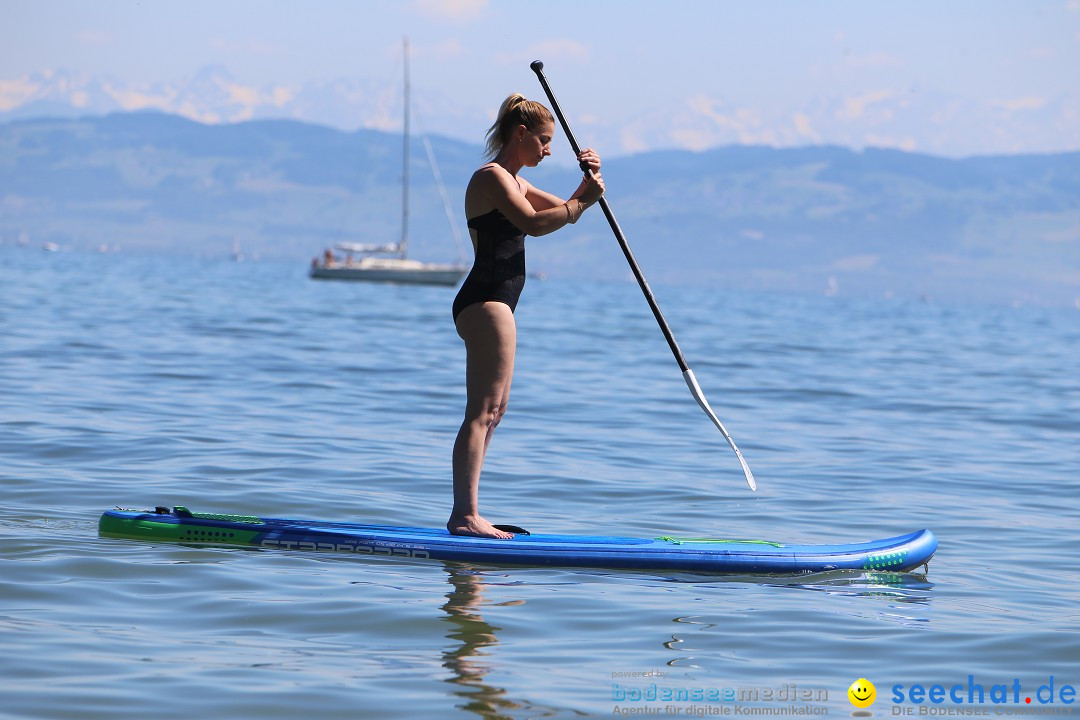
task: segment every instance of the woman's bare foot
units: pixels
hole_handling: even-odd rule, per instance
[[[447,523],[447,530],[454,535],[485,537],[497,539],[512,539],[514,535],[496,528],[488,521],[477,515],[460,518],[452,516]]]

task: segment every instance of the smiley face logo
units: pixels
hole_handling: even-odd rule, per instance
[[[858,708],[864,709],[873,704],[876,698],[876,688],[872,683],[864,678],[860,678],[851,685],[848,690],[848,698],[852,705]]]

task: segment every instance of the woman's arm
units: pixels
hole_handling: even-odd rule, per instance
[[[497,165],[487,165],[474,174],[467,196],[472,194],[473,202],[467,202],[472,217],[497,208],[516,226],[528,235],[535,236],[545,235],[576,221],[588,206],[597,200],[603,193],[603,181],[599,173],[594,173],[593,178],[584,182],[570,201],[564,201],[556,196],[536,188],[523,179],[524,193],[516,178]]]

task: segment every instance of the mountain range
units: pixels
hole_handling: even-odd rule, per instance
[[[1080,153],[946,158],[894,150],[817,146],[790,148],[736,145],[701,151],[662,151],[612,158],[603,165],[609,200],[648,278],[654,282],[691,282],[732,288],[1071,305],[1080,299]],[[340,241],[393,243],[400,232],[401,134],[374,130],[345,131],[286,119],[208,125],[160,111],[99,116],[22,119],[0,124],[0,242],[87,250],[180,253],[223,258],[235,253],[296,262],[298,271],[324,248]],[[529,242],[529,267],[566,278],[626,278],[626,264],[601,213],[595,209],[573,227]],[[450,260],[457,251],[423,144],[413,141],[410,162],[411,255],[424,260]],[[472,171],[483,162],[481,146],[430,135],[459,233],[465,235],[461,199]],[[546,163],[528,174],[533,183],[566,196],[580,180],[576,168]]]
[[[731,144],[789,147],[811,144],[832,144],[847,147],[885,147],[943,155],[1038,153],[1080,147],[1080,92],[1046,96],[1028,95],[990,100],[945,93],[917,84],[868,86],[856,93],[825,84],[810,102],[778,99],[767,102],[703,91],[684,97],[670,97],[632,109],[596,107],[577,128],[585,140],[610,156],[668,148],[700,150]],[[389,65],[343,76],[258,83],[234,76],[225,65],[208,65],[187,76],[143,82],[80,71],[45,69],[13,77],[0,77],[0,122],[37,117],[77,117],[154,109],[212,125],[267,119],[286,119],[325,125],[343,130],[366,129],[401,131],[401,66]],[[492,107],[463,99],[458,92],[416,79],[411,102],[415,129],[436,130],[469,143],[490,124]],[[527,85],[510,89],[530,92]]]

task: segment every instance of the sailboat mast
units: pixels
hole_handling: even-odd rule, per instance
[[[399,245],[399,253],[402,258],[407,257],[409,202],[409,155],[410,111],[409,49],[407,36],[403,39],[404,77],[404,112],[403,135],[403,176],[402,191],[403,195],[402,204],[402,233]]]

